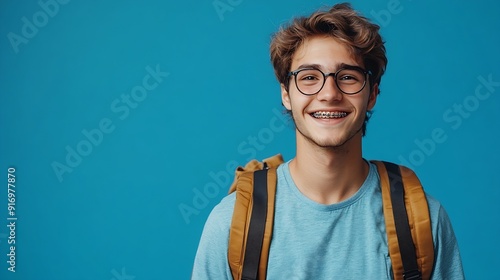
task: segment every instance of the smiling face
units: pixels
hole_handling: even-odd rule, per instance
[[[281,84],[282,100],[283,104],[292,114],[296,127],[298,138],[302,138],[320,147],[341,147],[355,139],[360,141],[362,136],[362,129],[367,110],[371,110],[375,104],[378,91],[378,84],[371,86],[368,81],[363,89],[359,93],[352,95],[347,95],[341,92],[337,86],[332,75],[328,77],[322,89],[317,94],[308,96],[301,93],[296,86],[292,75],[287,91],[285,85]],[[333,73],[345,66],[355,66],[365,68],[351,54],[347,48],[332,37],[316,36],[308,39],[298,48],[292,58],[291,70],[314,66],[325,73]],[[373,93],[370,94],[370,87]]]

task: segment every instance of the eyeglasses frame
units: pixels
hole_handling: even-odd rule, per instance
[[[314,67],[310,67],[300,68],[296,70],[289,72],[287,76],[287,92],[289,88],[290,78],[293,74],[296,87],[298,91],[307,96],[311,96],[319,93],[323,88],[325,84],[328,77],[332,76],[338,89],[343,93],[349,95],[353,95],[358,93],[362,91],[365,87],[367,82],[370,78],[373,73],[357,66],[346,66],[339,69],[335,72],[325,73],[319,69]],[[363,85],[359,91],[352,93],[348,93],[342,90],[338,84],[337,74],[344,70],[355,70],[359,71],[365,75],[365,79]],[[305,93],[298,88],[297,81],[297,74],[305,70],[316,70],[320,72],[324,76],[323,83],[319,90],[314,93]]]

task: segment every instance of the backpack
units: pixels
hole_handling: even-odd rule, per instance
[[[382,191],[383,211],[385,220],[389,252],[392,265],[394,279],[429,279],[432,271],[434,260],[434,251],[429,212],[425,194],[418,178],[411,169],[391,163],[380,161],[370,161],[377,166]],[[237,168],[235,179],[230,188],[229,193],[236,191],[236,198],[229,236],[228,259],[233,279],[238,280],[257,279],[266,280],[267,265],[272,235],[277,178],[276,171],[278,166],[284,162],[282,156],[278,154],[261,162],[254,160],[250,161],[246,166]]]

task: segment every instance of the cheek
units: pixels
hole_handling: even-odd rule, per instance
[[[306,107],[309,102],[310,104],[311,98],[300,93],[299,92],[291,91],[288,99],[289,101],[290,106],[295,110],[300,110],[305,107]],[[286,108],[289,109],[290,111],[290,108]]]
[[[357,101],[358,107],[361,107],[367,109],[370,103],[370,97],[371,95],[369,91],[367,92],[366,92],[362,95],[357,96],[355,97],[359,97]]]
[[[355,114],[360,115],[364,115],[367,110],[368,112],[368,107],[369,101],[368,97],[364,96],[357,96],[349,98],[349,102],[350,102],[352,107],[354,107],[357,113]]]

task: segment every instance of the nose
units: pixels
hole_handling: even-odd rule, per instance
[[[338,101],[342,100],[343,96],[343,94],[338,87],[335,81],[335,78],[333,73],[325,77],[325,83],[322,89],[317,94],[317,99],[321,101]]]

